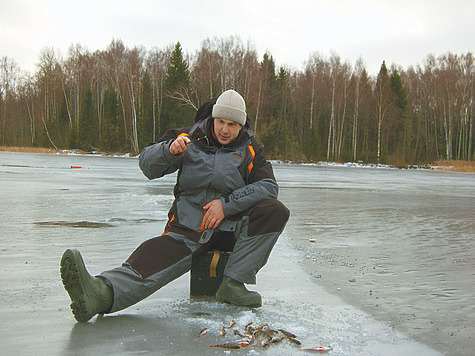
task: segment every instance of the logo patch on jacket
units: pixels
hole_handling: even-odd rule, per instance
[[[235,192],[231,194],[231,198],[235,200],[238,200],[246,196],[253,194],[255,191],[256,190],[252,187],[247,187],[237,192]]]
[[[242,157],[239,155],[235,153],[233,153],[233,157],[234,156],[242,160]]]

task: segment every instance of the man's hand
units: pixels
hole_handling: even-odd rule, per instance
[[[169,148],[170,152],[174,155],[179,154],[185,151],[187,148],[190,142],[191,142],[189,138],[185,136],[180,136],[182,137],[179,137],[173,141]]]
[[[225,217],[223,210],[221,200],[217,199],[210,202],[203,207],[205,213],[202,222],[204,229],[215,229]]]

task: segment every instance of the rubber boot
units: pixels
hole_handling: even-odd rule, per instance
[[[247,290],[243,283],[226,276],[224,276],[222,281],[218,289],[216,294],[216,298],[219,302],[232,304],[233,305],[246,307],[253,308],[261,307],[262,303],[262,299],[259,293],[252,291]]]
[[[79,251],[75,249],[67,249],[64,253],[61,260],[61,266],[60,271],[63,284],[72,301],[70,306],[75,319],[80,322],[85,322],[89,320],[95,315],[109,311],[112,306],[113,300],[113,291],[111,287],[107,285],[104,279],[91,276],[87,271]]]

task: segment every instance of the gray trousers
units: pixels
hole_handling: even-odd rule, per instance
[[[289,210],[276,199],[268,199],[259,203],[237,221],[222,223],[207,243],[196,242],[181,234],[172,231],[168,233],[146,241],[139,246],[122,266],[101,273],[99,277],[105,279],[107,284],[112,287],[114,294],[114,301],[109,313],[115,312],[128,307],[142,300],[170,282],[188,272],[191,268],[193,260],[200,257],[210,250],[217,249],[232,250],[224,271],[224,275],[246,284],[256,284],[256,273],[265,265],[271,252],[289,217]]]

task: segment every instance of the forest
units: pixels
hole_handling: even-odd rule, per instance
[[[5,56],[0,59],[0,145],[34,147],[138,154],[144,146],[156,141],[168,129],[192,125],[197,108],[230,87],[244,96],[252,128],[259,141],[264,144],[268,159],[305,162],[318,161],[382,163],[403,166],[432,162],[438,160],[472,160],[474,151],[473,114],[475,91],[475,67],[472,53],[460,54],[448,53],[438,56],[428,54],[421,65],[403,68],[383,62],[376,77],[369,75],[361,58],[352,64],[333,53],[327,57],[315,52],[311,53],[301,69],[278,67],[271,53],[265,53],[260,59],[252,42],[245,43],[237,36],[204,39],[196,53],[187,53],[179,43],[160,48],[126,47],[121,40],[112,40],[106,49],[92,52],[78,44],[70,46],[64,59],[51,47],[44,48],[39,55],[36,73],[23,72],[15,61]]]

